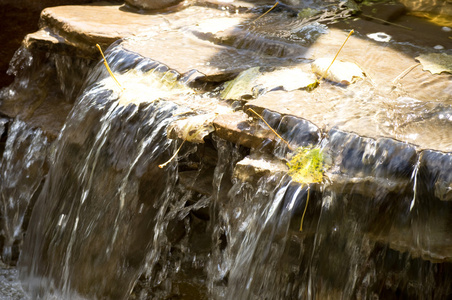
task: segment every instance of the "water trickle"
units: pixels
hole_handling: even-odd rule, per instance
[[[2,218],[1,231],[2,260],[7,263],[12,264],[17,260],[22,242],[24,231],[27,225],[24,222],[25,215],[30,212],[33,204],[33,200],[37,195],[44,177],[44,168],[48,144],[47,139],[39,129],[30,129],[27,124],[17,118],[10,126],[8,130],[6,143],[1,162],[0,184],[1,196],[1,214]]]
[[[173,119],[171,113],[178,108],[174,103],[161,101],[124,106],[119,104],[118,95],[102,85],[103,66],[99,66],[91,75],[84,91],[77,101],[55,145],[48,177],[31,216],[29,234],[26,240],[20,262],[22,280],[33,297],[49,297],[53,292],[64,298],[74,297],[75,291],[84,297],[93,298],[109,297],[120,300],[128,295],[143,269],[146,253],[152,249],[152,240],[159,236],[158,232],[153,235],[147,233],[155,231],[160,215],[166,215],[175,179],[174,164],[163,170],[156,166],[166,160],[173,149],[172,144],[166,137],[166,128]],[[117,64],[112,65],[112,69],[128,68],[138,62],[132,60],[126,63],[116,57]],[[118,56],[118,52],[112,51],[107,57]]]
[[[426,149],[430,144],[447,150],[450,145],[450,108],[442,102],[408,97],[396,80],[385,90],[370,77],[347,87],[324,82],[314,91],[270,91],[256,100],[274,97],[287,110],[264,110],[261,115],[288,143],[267,141],[252,150],[221,139],[214,120],[221,109],[223,115],[232,114],[232,109],[223,107],[215,97],[220,89],[200,95],[187,85],[193,79],[227,80],[212,76],[206,79],[193,69],[182,75],[164,65],[125,50],[127,38],[123,48],[119,43],[108,49],[106,57],[120,85],[114,82],[101,63],[94,65],[85,60],[23,49],[18,51],[10,72],[18,76],[15,84],[1,92],[2,99],[15,105],[22,97],[44,105],[52,97],[72,107],[57,139],[50,146],[42,132],[23,123],[34,119],[36,107],[32,107],[9,125],[1,169],[2,260],[13,263],[20,248],[27,210],[34,206],[19,261],[21,282],[33,299],[313,299],[321,298],[348,299],[428,298],[445,299],[452,294],[451,240],[449,236],[451,203],[451,155]],[[169,19],[164,35],[179,37],[174,21],[180,21],[184,35],[191,34],[214,43],[238,48],[240,54],[252,51],[252,57],[273,57],[282,64],[311,60],[308,49],[325,38],[324,45],[335,42],[333,29],[316,22],[347,16],[351,11],[337,3],[333,9],[315,17],[313,8],[323,7],[323,1],[290,1],[292,6],[253,22],[239,18],[214,30],[221,32],[234,25],[232,35],[217,36],[201,31],[199,24],[189,25],[166,14]],[[288,164],[298,149],[318,149],[325,162],[324,171],[314,183],[298,183],[287,174]],[[406,142],[419,140],[416,134],[437,127],[441,137],[431,135],[422,149]],[[366,62],[384,61],[363,50],[359,58]],[[236,126],[243,131],[251,122],[248,118]],[[309,9],[293,14],[293,8],[303,4]],[[17,275],[0,265],[0,273]],[[237,100],[232,106],[242,110],[243,103]],[[9,121],[0,119],[0,132]],[[400,137],[404,142],[376,136]],[[236,62],[242,55],[236,55],[228,62]],[[218,82],[209,82],[206,87],[219,86]],[[426,125],[423,129],[412,125],[420,122]],[[387,47],[398,39],[392,35]],[[180,46],[191,40],[183,36]],[[207,67],[212,61],[200,60]],[[165,164],[179,150],[176,158]]]

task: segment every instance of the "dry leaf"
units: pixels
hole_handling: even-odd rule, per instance
[[[292,156],[287,164],[289,168],[288,174],[292,177],[293,181],[303,184],[317,183],[322,182],[323,178],[324,167],[324,153],[320,148],[316,148],[300,147],[296,151]]]
[[[424,71],[429,71],[433,74],[439,74],[445,72],[452,74],[452,56],[445,53],[431,53],[427,54],[423,54],[415,58],[422,64]]]
[[[348,62],[344,62],[336,59],[329,69],[328,69],[333,59],[334,58],[319,58],[314,61],[311,66],[313,72],[325,79],[343,84],[348,85],[354,82],[358,79],[361,79],[365,77],[364,71],[359,68],[355,63]],[[327,68],[328,70],[327,74],[325,74]]]
[[[225,88],[220,95],[221,99],[240,100],[246,98],[250,98],[252,95],[252,87],[256,85],[255,81],[257,77],[261,74],[259,71],[259,67],[255,67],[246,70],[242,72],[234,79],[225,83]]]
[[[306,73],[301,70],[297,68],[285,68],[281,69],[278,69],[272,72],[265,73],[261,75],[257,81],[258,83],[268,90],[270,90],[278,87],[282,87],[286,91],[291,91],[308,87],[316,82],[316,77],[312,74]]]
[[[315,84],[316,80],[315,76],[305,72],[298,68],[279,68],[275,70],[267,72],[261,72],[259,67],[254,67],[240,73],[234,80],[227,82],[224,90],[221,94],[221,99],[244,100],[256,97],[263,92],[277,88],[281,88],[287,91],[291,91],[310,87],[311,85]]]
[[[209,113],[207,114],[202,114],[180,119],[172,123],[168,128],[168,136],[171,138],[180,138],[187,141],[194,143],[204,143],[204,137],[215,130],[215,129],[212,123],[216,116],[216,113]]]

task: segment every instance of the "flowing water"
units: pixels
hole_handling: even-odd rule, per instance
[[[282,143],[277,143],[270,156],[265,146],[251,150],[210,135],[200,144],[191,143],[196,137],[191,127],[183,129],[183,139],[171,139],[175,121],[188,120],[196,106],[198,117],[210,119],[204,110],[233,111],[208,95],[199,95],[192,89],[190,76],[184,77],[163,65],[130,52],[117,44],[110,47],[106,56],[120,83],[116,85],[101,63],[94,66],[84,61],[58,55],[39,59],[22,48],[16,58],[27,71],[44,65],[47,71],[36,78],[29,77],[16,64],[17,86],[2,92],[4,97],[18,99],[16,93],[30,85],[51,82],[60,88],[52,92],[74,104],[57,138],[53,141],[21,119],[0,119],[2,157],[0,179],[1,236],[2,261],[8,264],[0,266],[0,299],[353,299],[449,299],[452,295],[452,240],[449,235],[450,221],[450,172],[452,156],[438,151],[420,151],[416,146],[387,138],[367,138],[334,127],[324,135],[310,122],[265,111],[261,115],[294,147],[314,145],[323,151],[325,167],[322,183],[297,183],[285,172],[280,172],[275,159],[286,161],[291,151]],[[297,51],[312,44],[305,35],[311,34],[313,40],[327,31],[326,25],[289,21],[292,30],[274,29],[274,44],[264,44],[258,32],[234,41],[233,46],[244,49],[259,48],[258,53],[293,59],[292,46],[282,42],[286,38],[298,43]],[[403,97],[399,105],[418,112],[404,117],[397,109],[388,111],[389,118],[407,123],[413,120],[440,119],[450,126],[450,107]],[[336,97],[339,103],[363,103],[369,110],[372,88],[360,93],[353,87]],[[253,158],[266,167],[265,171],[241,169],[239,164]],[[333,109],[335,114],[355,113],[337,104]],[[276,19],[263,26],[274,27],[281,22]],[[173,155],[179,149],[178,157],[161,168]],[[81,72],[71,77],[73,68]],[[284,18],[291,14],[283,9]],[[17,268],[13,268],[20,254]]]
[[[47,140],[40,130],[31,130],[23,121],[16,119],[10,126],[1,164],[1,192],[2,234],[3,239],[2,244],[3,251],[2,256],[2,260],[7,263],[17,260],[19,253],[19,247],[22,243],[23,230],[24,226],[24,219],[29,213],[27,210],[30,202],[35,198],[38,191],[44,178],[44,166],[48,144]]]

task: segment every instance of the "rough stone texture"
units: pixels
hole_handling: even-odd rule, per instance
[[[242,51],[225,46],[215,45],[195,39],[177,32],[168,32],[154,38],[152,42],[150,41],[129,40],[124,42],[123,45],[126,49],[137,52],[147,57],[152,57],[157,61],[161,62],[176,70],[182,74],[185,74],[195,69],[205,76],[204,81],[222,81],[230,79],[235,75],[242,71],[251,67],[262,65],[278,65],[277,59],[269,58],[260,58],[247,51]],[[175,48],[173,43],[174,39],[182,42]]]
[[[211,196],[213,188],[212,186],[213,178],[213,169],[204,170],[201,174],[199,171],[187,171],[179,173],[179,182],[186,188],[202,195]]]
[[[25,121],[29,126],[41,128],[51,140],[55,139],[63,126],[67,116],[72,108],[74,98],[79,92],[80,87],[84,83],[81,81],[89,67],[89,62],[75,58],[73,59],[64,55],[50,55],[45,51],[38,49],[31,51],[21,49],[16,55],[15,62],[21,66],[17,68],[15,81],[8,87],[2,90],[0,94],[0,114],[5,115],[12,119],[17,117]],[[68,66],[68,70],[64,69]]]

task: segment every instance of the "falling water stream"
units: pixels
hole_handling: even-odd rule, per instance
[[[287,160],[289,149],[279,140],[269,152],[267,139],[260,148],[250,149],[224,140],[214,134],[207,135],[200,144],[192,142],[190,132],[182,139],[170,135],[173,124],[194,115],[208,118],[208,110],[233,112],[214,97],[199,94],[192,86],[190,74],[184,77],[164,65],[126,50],[118,42],[109,48],[105,56],[121,84],[117,85],[101,63],[90,67],[84,60],[72,60],[65,56],[46,57],[56,68],[54,79],[68,103],[75,102],[56,140],[50,140],[42,130],[34,128],[19,116],[13,120],[0,119],[2,159],[0,163],[0,218],[2,261],[11,266],[0,266],[0,299],[358,299],[449,299],[452,295],[452,239],[450,235],[450,181],[451,155],[431,150],[418,151],[416,146],[387,138],[368,138],[336,128],[324,133],[308,121],[265,111],[261,114],[292,146],[301,147],[315,145],[325,154],[325,171],[322,183],[300,184],[279,169],[274,162]],[[400,111],[419,109],[418,117],[444,121],[450,127],[450,108],[402,97]],[[361,103],[372,112],[368,99],[381,97],[367,82],[357,87],[367,89],[361,94],[355,86],[339,95],[333,113],[352,113],[338,103]],[[239,168],[239,163],[249,159],[270,167],[261,175]],[[30,69],[39,59],[22,49],[15,57]],[[251,40],[239,39],[234,46],[241,48],[263,47],[256,33]],[[282,41],[267,48],[276,56],[291,57],[291,53]],[[316,23],[314,33],[323,34],[327,28]],[[76,64],[80,72],[75,79],[68,75]],[[2,92],[4,97],[16,97],[14,88]],[[24,77],[16,92],[34,80]],[[395,107],[386,113],[402,118]],[[193,111],[194,100],[206,103]],[[360,121],[380,117],[367,113]],[[179,148],[178,156],[162,168]],[[40,80],[49,81],[44,72]],[[392,124],[384,130],[395,130]]]

